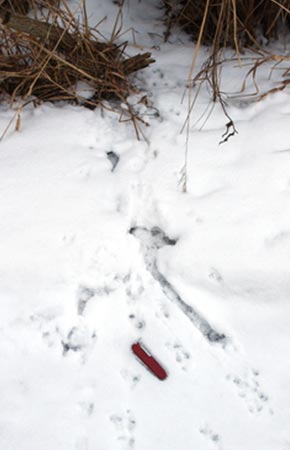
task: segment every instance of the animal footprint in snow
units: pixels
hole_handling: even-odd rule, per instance
[[[210,280],[211,281],[218,284],[221,283],[222,283],[223,279],[221,275],[216,268],[211,268],[208,274],[208,277]]]
[[[114,426],[116,430],[117,434],[117,440],[122,444],[122,449],[126,450],[133,449],[135,445],[135,440],[133,436],[133,432],[136,426],[136,422],[134,417],[130,409],[128,409],[125,414],[114,414],[110,416],[110,420]]]
[[[166,302],[162,301],[159,306],[159,310],[156,311],[155,316],[159,319],[166,319],[166,320],[170,318],[170,313],[171,315],[170,309],[170,305]]]
[[[94,410],[94,403],[90,401],[80,401],[78,404],[79,407],[81,412],[86,416],[89,417],[93,414]]]
[[[137,301],[144,292],[144,288],[142,279],[140,275],[129,274],[126,278],[125,282],[126,284],[126,293],[130,300],[131,301]]]
[[[162,315],[165,319],[169,319],[170,317],[170,308],[168,304],[163,303],[161,306],[161,311]]]
[[[207,424],[199,429],[199,432],[212,442],[216,447],[217,449],[221,450],[223,449],[220,435],[212,430]]]
[[[191,358],[191,356],[189,352],[185,350],[183,346],[178,342],[174,342],[173,344],[168,342],[165,346],[172,351],[175,355],[175,359],[177,363],[181,365],[182,370],[186,371],[187,369],[188,364]]]
[[[77,324],[68,329],[63,323],[62,318],[47,316],[43,314],[39,314],[37,315],[32,315],[30,319],[34,327],[36,327],[42,335],[42,338],[48,347],[56,347],[62,350],[63,356],[66,356],[68,352],[74,352],[79,354],[84,361],[92,348],[96,339],[96,332],[88,327],[81,317]]]
[[[114,171],[119,162],[120,158],[118,154],[113,151],[108,151],[106,154],[108,159],[110,162],[112,166],[111,168],[111,172],[115,172]]]
[[[249,411],[254,414],[259,413],[266,409],[269,400],[268,396],[264,393],[260,387],[259,376],[259,371],[251,369],[243,376],[244,377],[230,374],[225,377],[235,385],[239,395],[245,402]],[[268,407],[268,413],[273,414],[272,409]]]
[[[138,330],[141,330],[145,328],[146,324],[145,320],[144,320],[133,313],[129,315],[129,318],[130,320]]]
[[[90,331],[86,326],[73,326],[67,335],[62,341],[63,351],[64,356],[70,351],[76,352],[80,352],[84,358],[87,354],[89,350],[90,350],[96,339],[96,334],[94,331]]]
[[[58,317],[51,314],[46,313],[48,312],[39,313],[31,316],[30,320],[32,324],[41,334],[43,340],[48,347],[61,347],[61,343],[60,332],[58,322]]]
[[[121,375],[124,380],[127,381],[132,389],[136,387],[136,385],[140,382],[141,378],[141,376],[140,374],[136,374],[131,372],[126,369],[122,369],[124,370],[121,370]]]
[[[80,286],[78,290],[77,297],[77,301],[78,313],[79,315],[83,315],[84,312],[88,302],[89,302],[89,300],[93,298],[95,294],[95,290],[91,288],[84,286]]]

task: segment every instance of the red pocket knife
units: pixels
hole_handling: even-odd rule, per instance
[[[166,372],[158,362],[149,352],[142,344],[139,340],[131,346],[131,348],[133,352],[141,361],[155,376],[161,380],[165,380],[168,376]]]

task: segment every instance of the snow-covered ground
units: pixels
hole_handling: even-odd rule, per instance
[[[118,115],[77,107],[46,104],[23,111],[20,133],[11,127],[0,145],[0,356],[0,450],[290,450],[290,272],[290,88],[257,102],[235,95],[248,68],[229,63],[223,73],[224,87],[234,96],[227,107],[239,133],[224,144],[219,145],[227,120],[218,104],[202,128],[199,119],[210,105],[209,92],[203,87],[191,118],[187,167],[188,193],[183,193],[180,183],[185,159],[186,133],[180,133],[188,111],[187,99],[182,99],[194,49],[187,36],[175,29],[166,45],[162,40],[160,24],[162,13],[154,1],[129,1],[124,8],[124,28],[130,31],[123,37],[131,41],[130,53],[151,49],[156,63],[139,75],[139,82],[157,110],[144,107],[144,118],[151,126],[143,129],[147,139],[137,142],[132,123],[118,124]],[[168,378],[162,382],[150,374],[131,353],[131,344],[140,338],[168,371]],[[110,2],[88,0],[88,8],[92,24],[107,16],[101,27],[103,34],[110,33],[117,6]],[[266,65],[257,75],[261,92],[275,86],[281,72],[269,79]],[[2,104],[0,111],[1,134],[15,113]],[[224,339],[210,339],[207,327]],[[199,66],[207,55],[205,48],[198,57]],[[249,82],[247,93],[254,91]]]

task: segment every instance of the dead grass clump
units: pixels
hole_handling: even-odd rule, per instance
[[[0,1],[0,10],[4,12],[10,11],[15,13],[26,14],[31,10],[35,9],[39,7],[46,7],[47,5],[52,6],[52,5],[57,6],[59,6],[60,0],[4,0]]]
[[[36,5],[33,9],[35,18],[11,11],[12,0],[7,0],[10,6],[6,10],[3,5],[0,9],[0,17],[1,21],[0,32],[1,45],[0,50],[0,94],[2,98],[9,96],[12,104],[19,97],[25,102],[35,98],[41,101],[68,101],[83,104],[91,108],[102,105],[108,100],[114,101],[113,110],[121,102],[126,103],[129,117],[136,123],[137,117],[127,103],[127,97],[134,91],[131,74],[146,67],[153,62],[150,53],[139,54],[129,58],[125,56],[126,44],[117,45],[116,41],[120,28],[117,22],[112,34],[112,38],[108,41],[101,40],[96,29],[89,28],[84,2],[82,11],[83,15],[82,26],[76,18],[75,12],[71,12],[64,0],[62,9],[58,8],[57,2],[49,1],[41,4],[47,8],[45,18]],[[81,93],[77,87],[80,82],[87,87],[88,95]],[[21,3],[14,0],[14,8]],[[35,2],[31,0],[29,7],[34,6]]]
[[[171,26],[177,22],[185,31],[191,34],[194,40],[197,40],[202,28],[202,36],[201,43],[206,45],[210,44],[217,48],[228,46],[232,46],[240,51],[246,46],[257,45],[257,36],[262,33],[265,38],[269,39],[278,37],[278,33],[288,28],[287,20],[289,17],[289,0],[180,0],[163,0],[165,6],[167,11],[167,36],[169,35]]]

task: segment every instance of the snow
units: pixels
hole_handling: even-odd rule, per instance
[[[211,106],[208,91],[203,87],[191,117],[187,166],[188,193],[183,193],[180,182],[185,159],[186,133],[180,133],[187,114],[187,98],[182,102],[194,47],[186,35],[175,29],[168,42],[163,44],[160,29],[162,13],[152,0],[145,2],[128,2],[124,10],[124,29],[130,30],[125,37],[131,42],[127,52],[134,54],[142,47],[151,50],[157,62],[137,77],[153,106],[142,110],[150,126],[144,129],[147,140],[137,141],[131,123],[119,124],[117,115],[73,106],[43,104],[36,109],[27,107],[22,114],[20,132],[10,127],[0,144],[0,353],[1,357],[0,448],[7,450],[147,450],[153,448],[160,450],[286,450],[290,448],[290,362],[288,355],[290,320],[289,292],[290,206],[289,88],[258,101],[236,95],[248,68],[229,63],[223,73],[223,82],[233,97],[228,109],[239,133],[219,146],[227,120],[217,105],[203,126],[199,118]],[[170,374],[163,383],[155,378],[139,363],[130,350],[131,344],[140,339]],[[109,35],[116,13],[116,5],[107,2],[88,0],[88,10],[92,24],[107,16],[101,27],[102,33]],[[184,302],[227,339],[211,343],[180,306],[170,289],[174,290]],[[281,73],[274,73],[270,80],[268,66],[259,69],[257,76],[261,93],[277,85]],[[0,127],[3,131],[15,113],[2,104],[0,111]],[[172,242],[155,243],[150,230],[158,226]],[[197,59],[200,66],[208,52],[204,48]],[[139,237],[129,231],[134,227],[142,231]],[[247,94],[254,91],[249,82]],[[78,3],[70,0],[72,8]]]

